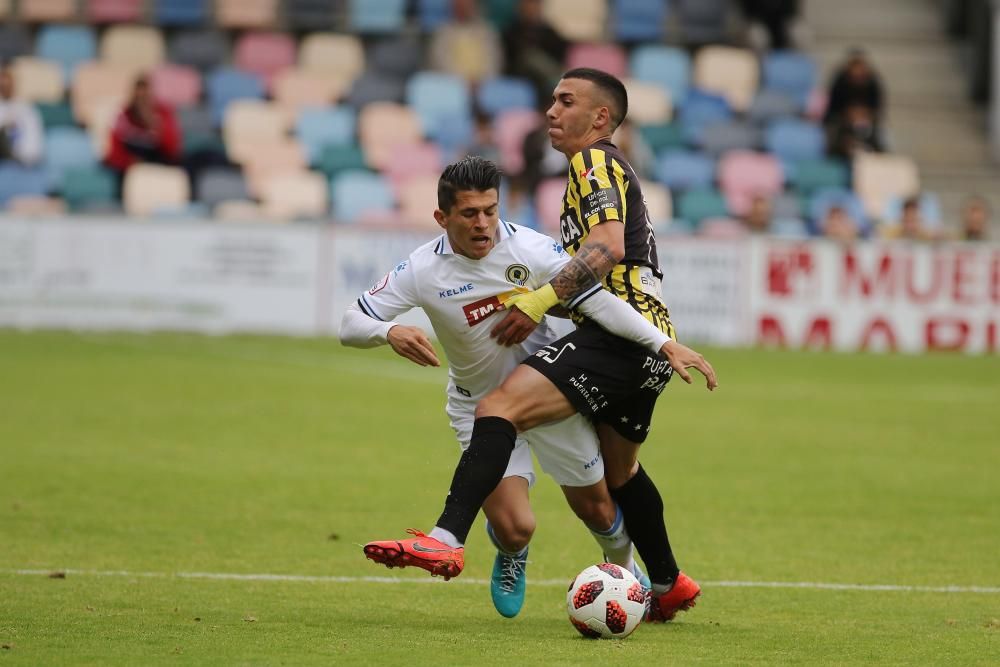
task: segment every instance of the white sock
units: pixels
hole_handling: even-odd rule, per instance
[[[635,572],[635,563],[633,555],[632,542],[625,529],[623,514],[616,504],[616,516],[612,525],[608,530],[589,529],[608,561],[626,568],[631,572]]]
[[[453,548],[464,548],[464,545],[448,530],[435,526],[428,536],[437,540]]]

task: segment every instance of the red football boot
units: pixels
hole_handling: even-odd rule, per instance
[[[363,547],[367,558],[390,568],[397,567],[417,566],[428,571],[434,576],[442,576],[447,580],[460,574],[464,566],[464,548],[453,548],[413,528],[406,531],[415,536],[409,539],[370,542]]]
[[[662,622],[671,621],[679,611],[686,611],[695,606],[697,598],[701,592],[699,585],[691,578],[681,572],[670,590],[658,596],[654,594],[650,595],[648,612],[645,621],[650,622]]]

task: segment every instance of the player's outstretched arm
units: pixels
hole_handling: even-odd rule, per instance
[[[396,353],[422,366],[439,366],[440,362],[429,339],[423,331],[417,327],[400,325],[394,322],[385,322],[369,317],[353,303],[345,312],[341,324],[339,337],[343,345],[352,347],[369,348],[389,344]]]

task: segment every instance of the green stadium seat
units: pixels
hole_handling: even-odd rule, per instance
[[[62,190],[63,196],[71,211],[80,212],[99,204],[111,203],[116,201],[117,180],[114,174],[101,167],[74,167],[64,171]]]

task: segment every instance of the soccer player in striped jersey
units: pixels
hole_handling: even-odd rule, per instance
[[[549,309],[560,304],[577,311],[596,294],[613,294],[669,338],[656,354],[604,330],[587,317],[577,317],[579,328],[524,360],[498,388],[479,401],[470,444],[457,466],[443,512],[431,533],[439,549],[460,552],[483,499],[495,488],[508,461],[518,433],[578,412],[589,416],[596,424],[605,463],[605,477],[652,582],[649,621],[666,621],[692,606],[701,590],[695,581],[680,571],[670,545],[663,517],[663,502],[655,485],[638,462],[638,449],[647,436],[655,402],[674,372],[691,383],[690,367],[704,374],[709,391],[717,387],[715,371],[703,356],[673,339],[674,330],[662,298],[654,238],[635,172],[610,139],[627,114],[627,93],[621,81],[606,72],[584,68],[567,71],[557,85],[547,116],[551,144],[570,161],[560,223],[562,243],[573,259],[551,280],[531,292],[517,296],[505,319],[490,331],[502,345],[519,344],[528,336]],[[411,541],[394,542],[409,557],[421,557],[409,551]]]

